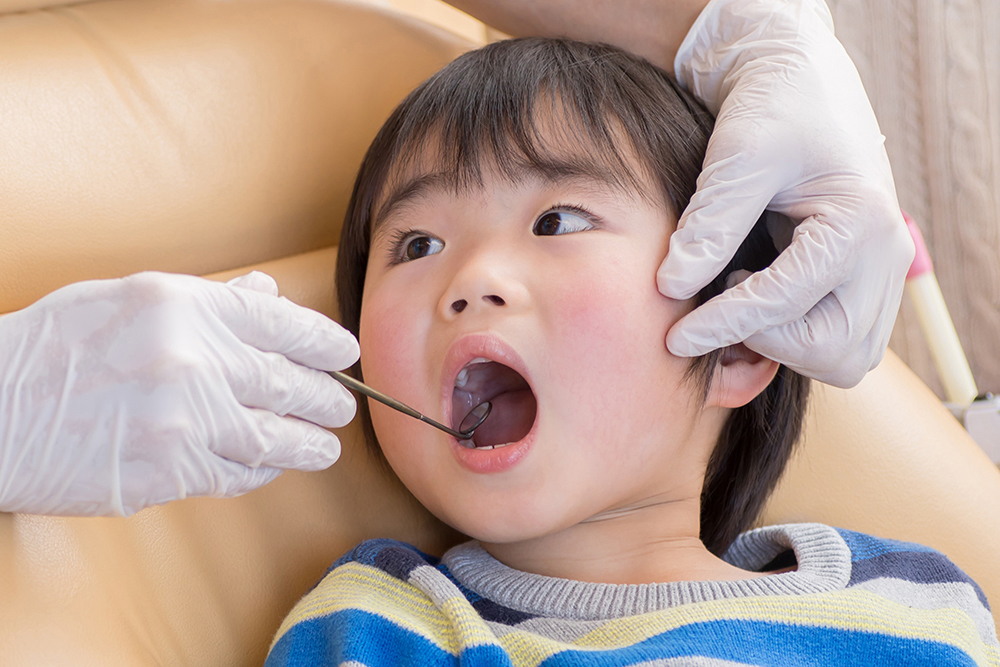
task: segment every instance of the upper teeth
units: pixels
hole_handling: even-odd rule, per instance
[[[455,380],[455,387],[462,388],[468,383],[468,369],[470,365],[481,363],[487,363],[491,361],[490,359],[480,357],[472,360],[460,371]]]

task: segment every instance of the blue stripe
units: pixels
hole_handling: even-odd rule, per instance
[[[543,662],[543,667],[623,667],[655,659],[696,656],[774,667],[794,667],[818,665],[849,665],[853,667],[976,667],[970,656],[953,646],[931,641],[902,638],[873,633],[755,621],[728,620],[692,624],[666,632],[630,646],[600,651],[586,650],[565,650]],[[372,667],[461,665],[471,667],[509,667],[513,664],[499,646],[479,646],[463,651],[459,658],[442,650],[422,636],[397,625],[380,616],[356,610],[347,610],[297,624],[281,638],[268,658],[266,667],[304,667],[353,660]]]
[[[339,612],[295,624],[276,644],[265,662],[266,667],[278,666],[297,667],[324,665],[337,665],[346,660],[357,660],[370,665],[406,664],[411,658],[414,663],[430,665],[445,665],[447,655],[425,638],[394,625],[386,619],[354,610]]]
[[[562,652],[541,663],[542,667],[622,667],[656,659],[696,656],[747,663],[764,667],[793,667],[839,665],[857,667],[976,667],[970,656],[953,646],[936,642],[901,638],[878,634],[819,627],[798,626],[757,621],[734,621],[730,620],[693,624],[669,631],[628,647],[597,653],[572,650]]]
[[[906,542],[879,538],[866,534],[839,528],[836,528],[837,532],[842,536],[850,549],[852,562],[880,556],[885,554],[899,552],[940,553],[933,549],[916,543]]]
[[[346,610],[295,624],[279,641],[268,656],[265,667],[316,667],[320,665],[338,665],[345,661],[354,660],[370,667],[393,667],[417,665],[444,666],[458,665],[474,667],[486,666],[511,667],[512,663],[499,646],[478,646],[462,652],[461,659],[441,649],[423,636],[401,627],[380,616],[357,610]]]

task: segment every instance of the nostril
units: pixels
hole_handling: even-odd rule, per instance
[[[495,295],[487,295],[483,297],[483,298],[498,306],[506,305],[504,299],[499,296]]]
[[[461,299],[453,302],[451,307],[455,313],[461,313],[465,309],[468,304],[466,300]]]

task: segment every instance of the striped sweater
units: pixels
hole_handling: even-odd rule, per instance
[[[336,562],[316,588],[300,601],[279,629],[266,665],[341,665],[379,667],[401,665],[654,665],[662,667],[733,667],[737,665],[928,665],[972,665],[1000,667],[1000,648],[986,598],[978,586],[941,553],[918,545],[881,539],[816,523],[765,527],[742,534],[725,555],[727,561],[746,570],[765,571],[795,564],[796,570],[743,581],[713,581],[634,585],[584,583],[520,572],[500,564],[473,541],[451,549],[440,561],[398,541],[366,541]]]

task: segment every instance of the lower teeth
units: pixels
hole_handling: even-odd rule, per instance
[[[476,446],[470,438],[469,440],[460,440],[459,444],[466,448],[480,450],[491,450],[508,446],[514,443],[507,443],[495,445]]]

